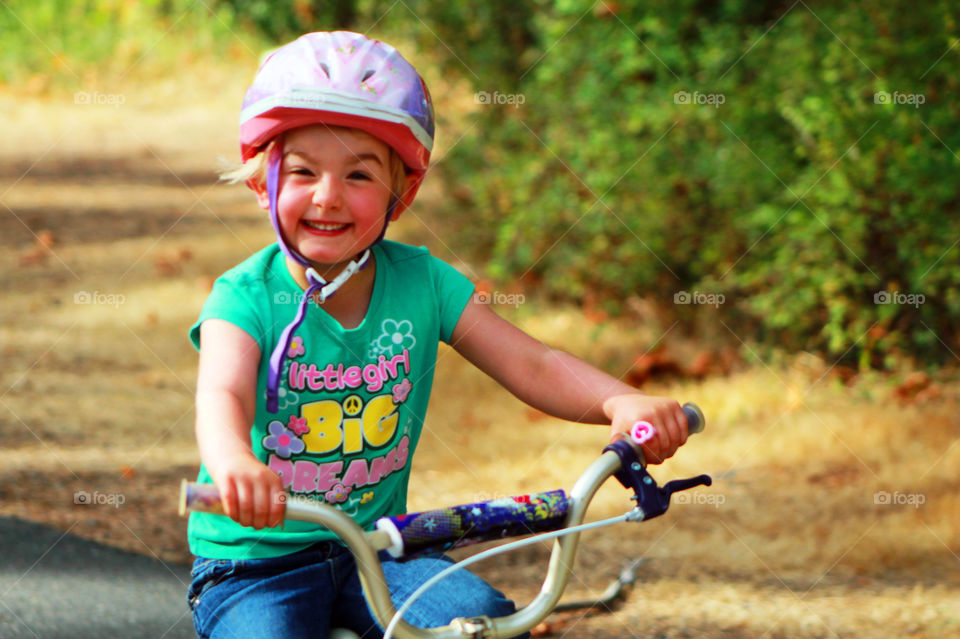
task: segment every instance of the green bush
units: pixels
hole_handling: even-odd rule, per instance
[[[230,11],[241,23],[254,27],[272,40],[278,43],[287,41],[305,32],[321,30],[353,29],[358,21],[366,23],[372,8],[366,5],[371,4],[375,7],[377,3],[365,3],[348,0],[219,0],[221,6],[227,7]]]
[[[486,73],[482,65],[463,73],[480,90],[501,96],[477,107],[477,123],[453,149],[443,168],[461,195],[456,211],[467,206],[470,225],[461,224],[460,248],[490,259],[490,273],[501,280],[533,279],[556,297],[578,301],[601,299],[607,308],[620,311],[631,296],[650,297],[681,319],[694,308],[672,304],[678,291],[724,294],[723,306],[703,309],[744,340],[753,339],[794,350],[814,349],[866,365],[883,366],[884,358],[904,351],[928,359],[951,359],[957,350],[960,302],[957,286],[960,222],[955,174],[960,164],[960,131],[957,127],[957,9],[947,3],[811,3],[756,6],[746,1],[609,3],[569,0],[546,5],[529,17],[530,44],[517,52],[521,72],[511,77]],[[487,60],[503,55],[505,45],[490,39],[466,45],[493,48]],[[482,57],[469,48],[456,53],[466,61]]]
[[[246,46],[261,46],[249,32],[238,33],[239,26],[228,8],[194,0],[146,0],[139,2],[119,0],[7,0],[0,9],[0,33],[4,39],[0,51],[0,84],[22,86],[34,78],[46,79],[40,87],[78,88],[99,75],[121,80],[129,79],[131,73],[146,77],[172,73],[199,52],[221,56],[232,49],[244,57],[249,55]]]

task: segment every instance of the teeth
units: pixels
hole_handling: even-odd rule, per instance
[[[304,221],[303,223],[309,227],[324,231],[334,231],[339,230],[346,227],[346,224],[342,224],[322,223],[316,222]]]

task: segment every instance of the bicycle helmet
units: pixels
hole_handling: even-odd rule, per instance
[[[285,255],[305,268],[308,285],[295,318],[284,330],[270,358],[267,394],[267,410],[274,413],[278,411],[279,381],[287,351],[295,331],[303,321],[310,300],[316,292],[322,302],[330,296],[349,278],[369,263],[369,247],[330,282],[321,277],[306,259],[287,243],[280,228],[277,206],[282,145],[279,135],[294,128],[315,124],[356,128],[381,140],[398,154],[412,180],[408,188],[390,203],[378,242],[382,238],[392,215],[410,206],[426,172],[433,144],[434,122],[432,103],[427,88],[417,71],[391,46],[356,33],[341,31],[309,33],[275,51],[261,64],[253,83],[246,92],[240,118],[241,157],[246,162],[275,140],[268,158],[266,187],[269,199],[270,216],[281,248]]]
[[[399,204],[403,209],[410,205],[427,168],[434,138],[434,118],[431,97],[420,75],[392,46],[356,33],[342,31],[309,33],[273,52],[262,64],[244,99],[240,121],[241,159],[248,160],[279,134],[297,127],[319,123],[360,129],[381,140],[397,152],[410,174],[418,178]]]

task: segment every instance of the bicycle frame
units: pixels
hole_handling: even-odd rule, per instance
[[[707,475],[669,482],[661,489],[647,472],[640,450],[625,439],[609,445],[578,479],[568,495],[568,509],[564,529],[582,524],[589,505],[600,486],[612,475],[634,491],[637,504],[628,520],[640,521],[656,517],[667,510],[671,493],[698,485],[708,485],[712,482]],[[555,539],[546,576],[538,594],[528,605],[508,616],[499,618],[479,617],[454,619],[447,627],[421,628],[401,620],[394,634],[399,639],[506,639],[522,634],[535,626],[552,612],[569,580],[579,541],[579,532],[573,532]],[[385,627],[396,613],[377,552],[391,548],[394,542],[386,532],[379,530],[367,532],[338,508],[312,500],[289,498],[286,503],[286,518],[316,523],[327,528],[339,537],[354,556],[367,600],[378,619]],[[217,489],[212,484],[194,484],[183,481],[180,514],[190,511],[223,514]],[[702,413],[697,409],[699,423],[691,419],[692,433],[703,429]]]

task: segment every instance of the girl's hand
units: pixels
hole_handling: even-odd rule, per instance
[[[631,427],[638,421],[646,421],[652,424],[656,434],[642,446],[646,461],[653,464],[658,464],[671,457],[686,440],[688,435],[688,426],[686,417],[679,403],[671,399],[644,395],[639,393],[630,393],[609,398],[604,402],[603,411],[611,421],[611,442],[619,438],[621,433],[629,435]]]
[[[286,498],[280,477],[252,455],[235,456],[221,466],[213,479],[220,493],[224,511],[231,518],[243,526],[251,526],[256,529],[278,526],[283,522]]]

